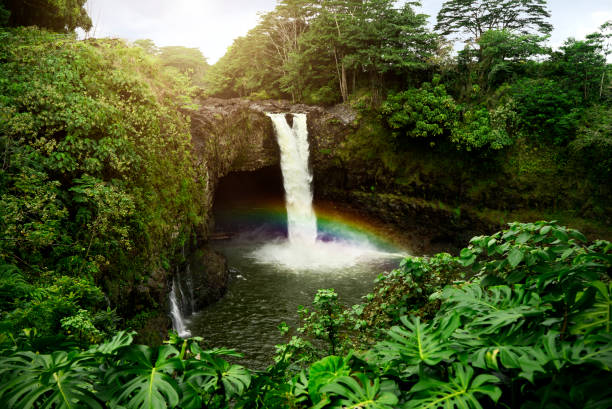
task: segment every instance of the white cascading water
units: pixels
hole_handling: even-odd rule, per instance
[[[300,244],[311,245],[315,243],[317,236],[317,221],[312,204],[313,196],[311,188],[312,176],[308,168],[309,153],[307,122],[306,114],[293,114],[293,125],[290,127],[284,114],[268,114],[273,122],[281,152],[281,167],[286,198],[286,204],[288,224],[288,240],[293,244]]]
[[[367,241],[352,242],[344,241],[317,241],[317,221],[313,206],[313,195],[311,187],[312,177],[308,167],[309,150],[306,114],[292,114],[293,122],[291,126],[287,123],[286,114],[267,114],[273,123],[281,153],[281,167],[283,178],[288,224],[288,240],[269,243],[256,250],[251,256],[258,262],[281,265],[292,270],[321,270],[338,269],[355,265],[367,259],[395,257],[404,255],[384,253]]]
[[[170,301],[171,307],[170,314],[174,330],[177,331],[178,335],[183,338],[192,336],[190,332],[186,327],[179,305],[177,298],[176,289],[177,285],[176,280],[173,280],[172,287],[170,294]]]

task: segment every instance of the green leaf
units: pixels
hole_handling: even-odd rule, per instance
[[[591,284],[597,291],[594,304],[588,309],[573,316],[573,324],[570,331],[575,334],[583,334],[598,331],[610,333],[612,328],[612,283],[605,284],[599,280]]]
[[[400,317],[404,326],[394,326],[388,332],[389,339],[375,345],[368,355],[374,362],[378,362],[388,367],[392,364],[413,367],[423,364],[433,366],[453,356],[456,352],[449,343],[449,337],[460,325],[459,317],[453,313],[442,320],[423,324],[418,317]],[[413,371],[408,370],[408,375]]]
[[[546,225],[542,227],[539,232],[540,234],[545,235],[549,233],[552,229],[552,226],[548,225]]]
[[[515,247],[508,253],[508,255],[507,259],[511,267],[514,268],[522,261],[524,257],[524,254],[519,248]]]
[[[440,310],[456,313],[463,317],[466,321],[465,328],[472,330],[476,334],[493,334],[509,326],[513,331],[531,317],[539,317],[552,307],[542,303],[537,293],[529,291],[523,286],[517,285],[511,287],[503,285],[490,287],[485,290],[476,283],[458,288],[449,287],[444,290],[442,297],[445,301]]]
[[[441,408],[448,409],[482,409],[480,402],[481,396],[486,395],[496,403],[502,393],[500,388],[494,385],[499,382],[498,378],[492,375],[479,375],[474,378],[474,370],[469,366],[465,366],[457,363],[452,365],[452,371],[447,382],[441,381],[434,378],[424,377],[410,390],[410,396],[407,403],[404,407],[407,409],[437,409]]]
[[[120,359],[125,362],[108,376],[107,382],[113,386],[111,393],[113,404],[123,405],[139,409],[163,409],[176,406],[179,402],[179,389],[178,385],[171,375],[176,370],[182,369],[183,363],[178,357],[179,351],[171,346],[163,346],[156,348],[151,348],[141,345],[136,345],[126,350]]]
[[[57,351],[49,355],[41,355],[30,352],[20,352],[13,356],[0,358],[0,377],[7,380],[0,388],[0,402],[12,409],[28,409],[36,407],[47,408],[69,409],[84,407],[98,409],[103,409],[100,400],[94,393],[95,377],[95,367],[87,357],[76,352],[69,353],[62,351]]]
[[[308,386],[309,394],[313,402],[317,403],[321,398],[319,391],[322,386],[332,382],[336,379],[350,374],[350,368],[348,364],[348,359],[336,356],[328,356],[312,364],[309,371],[309,379]]]
[[[398,397],[393,393],[388,391],[382,390],[379,377],[371,380],[363,373],[356,373],[351,376],[343,376],[336,379],[331,383],[326,385],[321,388],[321,392],[330,394],[334,403],[331,407],[337,408],[354,409],[362,408],[379,409],[394,409],[398,402]]]

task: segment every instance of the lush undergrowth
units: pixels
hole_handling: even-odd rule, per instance
[[[605,241],[588,242],[580,232],[547,222],[510,225],[508,229],[489,236],[474,237],[457,258],[444,253],[431,258],[406,258],[398,270],[380,276],[375,292],[367,297],[366,303],[346,310],[333,290],[319,290],[311,311],[303,310],[304,324],[287,344],[279,345],[275,363],[264,372],[251,372],[222,358],[237,355],[233,350],[201,350],[199,338],[183,340],[173,334],[164,346],[155,348],[132,344],[132,335],[122,331],[105,343],[84,348],[65,348],[46,354],[37,352],[26,335],[4,343],[0,359],[0,402],[11,408],[55,407],[198,408],[486,408],[609,408],[612,402],[609,382],[612,365],[611,301],[612,245]],[[290,330],[282,324],[280,330],[286,333]],[[318,338],[328,345],[315,343]]]
[[[207,198],[205,175],[191,159],[189,119],[180,110],[190,104],[190,85],[186,78],[175,72],[170,72],[137,47],[129,47],[119,40],[99,40],[77,41],[73,35],[56,34],[34,28],[0,29],[0,328],[3,335],[20,333],[22,329],[31,328],[53,345],[67,338],[80,342],[98,340],[115,330],[119,318],[137,318],[131,322],[136,327],[157,308],[163,312],[166,295],[165,276],[180,249],[193,238],[203,220]]]

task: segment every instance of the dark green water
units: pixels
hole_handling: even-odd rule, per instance
[[[230,347],[242,352],[246,357],[239,362],[253,369],[263,369],[271,364],[276,344],[285,342],[289,339],[280,335],[277,326],[284,321],[294,330],[299,323],[297,311],[299,305],[310,305],[317,290],[321,288],[334,288],[339,294],[341,302],[351,305],[361,302],[361,298],[372,290],[374,286],[373,281],[379,273],[397,267],[400,259],[396,257],[380,258],[366,258],[355,264],[332,269],[320,268],[313,270],[290,269],[278,264],[263,264],[254,258],[253,252],[275,239],[251,237],[217,242],[215,248],[225,255],[232,272],[228,292],[222,300],[191,317],[188,324],[193,336],[203,336],[208,347]]]

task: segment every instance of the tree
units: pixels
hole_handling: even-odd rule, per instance
[[[371,0],[363,4],[354,36],[357,42],[353,53],[347,56],[347,60],[353,69],[360,68],[369,75],[372,97],[375,103],[380,101],[384,73],[393,72],[402,72],[425,68],[426,62],[432,55],[437,46],[435,35],[426,30],[426,16],[422,14],[416,14],[411,6],[419,4],[412,2],[407,3],[400,9],[395,9],[393,0]]]
[[[515,34],[506,30],[501,31],[489,30],[480,37],[477,42],[480,49],[477,54],[481,57],[476,64],[476,69],[481,89],[487,90],[494,86],[499,85],[517,76],[517,72],[524,67],[531,57],[545,55],[549,54],[551,50],[541,45],[546,38],[541,36],[526,34]]]
[[[420,4],[416,2],[408,2],[401,9],[396,9],[393,0],[372,0],[368,1],[348,0],[324,0],[312,3],[313,15],[308,31],[304,34],[305,52],[311,55],[326,55],[334,69],[342,100],[347,102],[349,93],[349,77],[352,73],[353,90],[358,73],[366,73],[369,78],[374,101],[379,99],[384,74],[390,72],[403,73],[408,69],[422,68],[436,46],[435,36],[425,30],[426,16],[414,13],[412,6]]]
[[[491,30],[506,30],[513,33],[530,34],[537,32],[548,35],[552,30],[552,25],[545,20],[551,16],[546,7],[546,0],[448,0],[443,5],[437,17],[437,22],[435,29],[439,31],[444,35],[457,34],[461,33],[469,36],[469,40],[473,42],[480,38],[484,32]]]
[[[54,31],[61,32],[71,32],[80,27],[86,31],[92,28],[92,22],[84,7],[86,0],[0,0],[0,15],[2,15],[2,6],[10,13],[8,20],[8,26],[29,26],[34,25]],[[0,24],[2,19],[0,16]]]
[[[280,85],[282,89],[290,94],[293,101],[301,100],[304,86],[304,76],[300,66],[297,61],[302,52],[302,43],[298,40],[307,29],[307,0],[283,0],[274,11],[263,16],[262,20],[255,30],[266,40],[269,45],[265,50],[271,60],[278,63],[269,65],[271,69],[277,71],[280,78]]]
[[[550,62],[554,70],[553,75],[558,75],[562,83],[569,89],[579,89],[581,91],[584,101],[590,101],[603,95],[603,83],[607,69],[606,57],[607,53],[605,41],[606,37],[600,33],[589,34],[586,39],[581,41],[570,38],[566,41],[559,51],[552,54]]]
[[[152,55],[158,55],[159,53],[159,49],[151,39],[140,39],[133,42],[133,45],[142,48],[147,54]]]
[[[195,85],[202,85],[204,76],[209,67],[209,65],[201,51],[197,48],[190,48],[179,46],[170,46],[160,48],[159,53],[159,58],[164,66],[173,67],[190,78]]]

